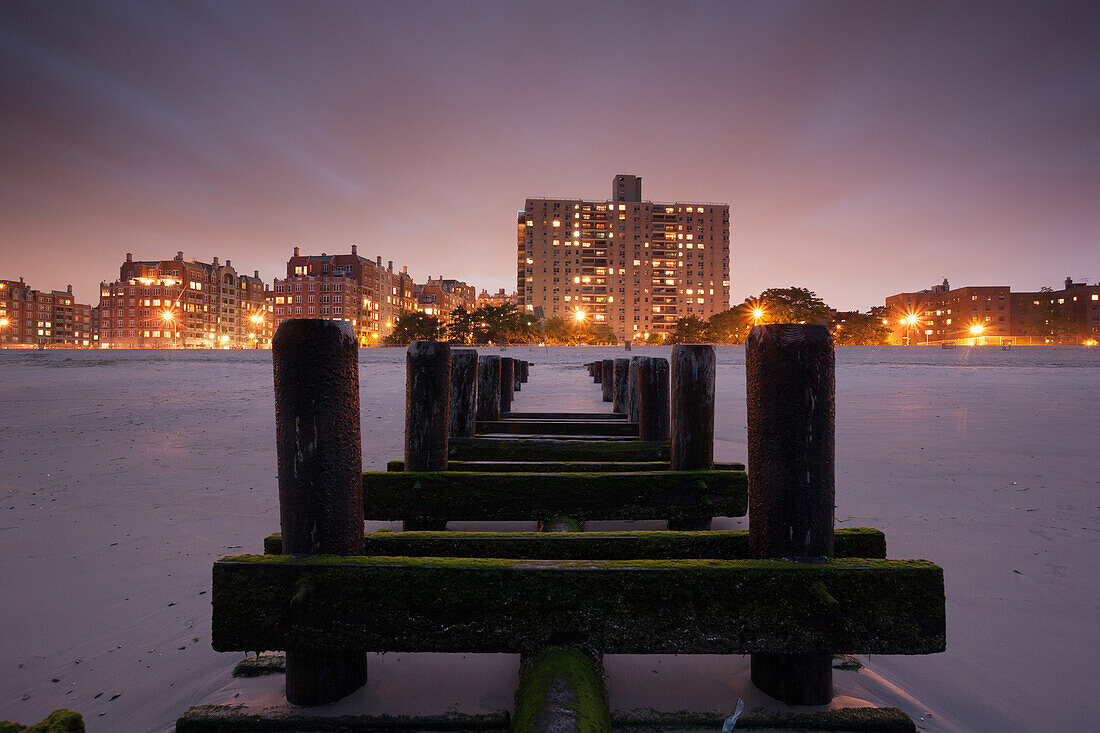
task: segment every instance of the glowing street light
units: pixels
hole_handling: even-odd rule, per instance
[[[755,307],[752,311],[752,314],[754,325],[759,325],[759,322],[763,317],[765,313],[763,309],[759,307]]]
[[[577,308],[574,313],[574,320],[579,323],[585,322],[587,315],[584,311],[579,308]]]
[[[906,324],[906,341],[907,345],[912,345],[911,332],[912,327],[918,323],[918,317],[914,313],[910,313],[901,319],[901,323]]]
[[[981,335],[984,330],[984,325],[976,323],[970,326],[969,330],[973,338],[972,345],[977,345],[977,338]]]

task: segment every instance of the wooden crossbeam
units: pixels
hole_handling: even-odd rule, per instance
[[[626,421],[627,415],[620,413],[608,412],[588,413],[566,412],[506,412],[501,414],[501,420],[517,419],[522,420],[613,420]]]
[[[461,461],[449,460],[448,469],[452,471],[469,472],[524,473],[539,473],[648,472],[669,470],[670,465],[668,461],[492,461]],[[745,463],[714,463],[715,470],[730,471],[745,471]],[[405,463],[401,460],[387,461],[387,471],[403,471]]]
[[[604,436],[638,437],[638,423],[609,420],[523,420],[511,419],[496,421],[477,421],[476,434],[555,435]]]
[[[243,556],[222,559],[214,564],[212,642],[217,651],[269,650],[524,653],[566,640],[594,653],[664,654],[829,653],[920,654],[943,651],[945,644],[943,569],[926,561],[835,559],[819,565],[766,560],[533,561],[529,560],[313,556]]]
[[[645,531],[555,533],[533,532],[374,532],[365,535],[363,555],[382,556],[495,558],[558,560],[695,559],[750,559],[748,532],[743,530],[689,532]],[[885,535],[879,530],[870,528],[844,528],[835,531],[835,557],[876,558],[886,558]],[[282,554],[281,535],[277,533],[264,538],[264,553],[272,555]]]
[[[495,438],[476,437],[472,438],[452,438],[449,442],[449,459],[460,460],[576,461],[669,461],[669,442],[646,442],[635,440],[570,440]]]
[[[648,473],[473,473],[449,472],[375,472],[363,474],[364,517],[376,520],[418,520],[497,521],[539,520],[562,513],[578,520],[627,520],[743,516],[747,509],[747,477],[743,471],[667,471]]]

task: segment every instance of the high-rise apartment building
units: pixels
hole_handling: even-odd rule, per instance
[[[621,340],[647,339],[672,332],[679,317],[695,316],[704,319],[729,308],[729,204],[689,202],[659,203],[641,200],[641,177],[620,174],[613,179],[611,199],[601,200],[554,198],[528,198],[517,218],[517,287],[521,304],[527,311],[541,306],[545,316],[560,316],[609,326]]]
[[[383,336],[390,334],[397,318],[404,313],[416,310],[417,301],[412,280],[405,267],[395,273],[392,260],[384,268],[380,255],[373,261],[358,255],[354,244],[350,254],[330,255],[302,255],[297,246],[287,264],[287,278],[274,280],[273,301],[275,329],[285,320],[295,318],[317,318],[348,321],[354,326],[362,345],[376,345]]]
[[[216,257],[210,264],[187,259],[180,250],[172,260],[137,261],[129,252],[121,266],[119,279],[112,283],[101,283],[99,311],[100,323],[100,346],[114,348],[166,348],[181,347],[204,348],[243,347],[267,345],[271,337],[271,318],[258,270],[252,275],[238,275],[229,259],[222,263]]]

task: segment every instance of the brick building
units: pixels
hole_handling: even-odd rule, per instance
[[[500,288],[496,293],[492,294],[483,289],[480,294],[478,294],[475,307],[489,306],[499,306],[509,304],[519,306],[520,302],[520,298],[517,292],[507,294],[504,288]]]
[[[92,319],[92,306],[75,302],[71,285],[64,291],[41,291],[31,288],[20,277],[20,281],[0,280],[0,346],[89,347],[95,345],[96,333]]]
[[[1100,286],[1074,282],[1067,277],[1063,289],[1034,292],[1012,292],[1008,286],[985,286],[950,289],[948,281],[924,291],[892,295],[886,299],[887,323],[892,332],[891,342],[897,344],[937,344],[945,342],[976,344],[1022,344],[1077,343],[1100,339]]]
[[[691,202],[657,203],[641,200],[641,177],[620,174],[613,179],[612,198],[601,200],[554,198],[528,198],[517,218],[517,288],[522,306],[529,311],[541,305],[546,316],[576,317],[609,326],[620,339],[643,339],[672,332],[678,319],[692,315],[704,319],[729,308],[729,205]]]
[[[462,281],[451,279],[444,279],[441,274],[438,279],[433,280],[430,276],[425,284],[415,286],[418,311],[442,318],[445,322],[456,308],[462,307],[469,312],[477,307],[476,289]]]
[[[292,318],[325,318],[352,322],[362,345],[373,345],[390,333],[397,318],[404,313],[416,310],[414,284],[405,267],[395,273],[392,260],[383,268],[381,255],[372,261],[357,254],[357,247],[353,244],[350,254],[328,255],[302,255],[297,246],[287,264],[286,279],[275,279],[273,287],[273,315],[275,329],[282,321]]]
[[[262,345],[271,341],[271,318],[265,298],[265,289],[257,270],[252,276],[239,275],[228,259],[223,265],[217,257],[210,263],[185,259],[181,250],[172,260],[136,261],[129,252],[120,268],[119,279],[111,283],[101,283],[99,311],[101,347],[109,348],[237,348]]]

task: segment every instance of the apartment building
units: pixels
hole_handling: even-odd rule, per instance
[[[477,301],[476,289],[462,281],[451,279],[444,279],[441,274],[438,279],[433,279],[429,276],[427,283],[415,285],[414,289],[417,299],[417,310],[426,314],[439,317],[445,321],[459,307],[471,312],[475,309]]]
[[[946,342],[981,344],[1017,343],[1022,344],[1082,343],[1100,339],[1100,286],[1074,282],[1068,277],[1060,291],[1051,289],[1034,292],[1012,292],[1008,286],[975,286],[951,289],[948,281],[923,291],[896,294],[886,298],[887,324],[892,330],[891,342],[898,344],[936,344]]]
[[[613,179],[611,197],[604,200],[565,198],[528,198],[517,217],[517,289],[520,303],[527,311],[541,306],[546,317],[559,316],[608,326],[622,340],[647,339],[672,332],[679,317],[695,316],[704,319],[729,308],[730,267],[729,204],[697,202],[658,203],[642,200],[640,176],[620,174]]]
[[[373,261],[357,254],[357,246],[353,245],[350,254],[302,255],[299,247],[295,247],[293,256],[288,260],[286,279],[275,279],[273,287],[273,317],[276,330],[282,321],[293,318],[326,318],[351,322],[362,345],[374,345],[391,332],[395,321],[401,314],[416,310],[417,303],[414,284],[405,267],[395,272],[392,260],[384,268],[380,255]]]
[[[92,319],[92,305],[76,303],[70,284],[65,291],[54,290],[47,292],[33,289],[21,279],[17,280],[0,280],[0,346],[42,346],[87,347],[95,345],[96,335]]]
[[[254,347],[269,344],[272,331],[270,312],[265,299],[265,288],[257,270],[251,275],[239,275],[229,259],[222,263],[216,256],[211,263],[187,260],[180,250],[172,260],[135,260],[129,252],[120,268],[119,279],[111,283],[101,282],[99,311],[100,345],[105,348],[231,348]]]

